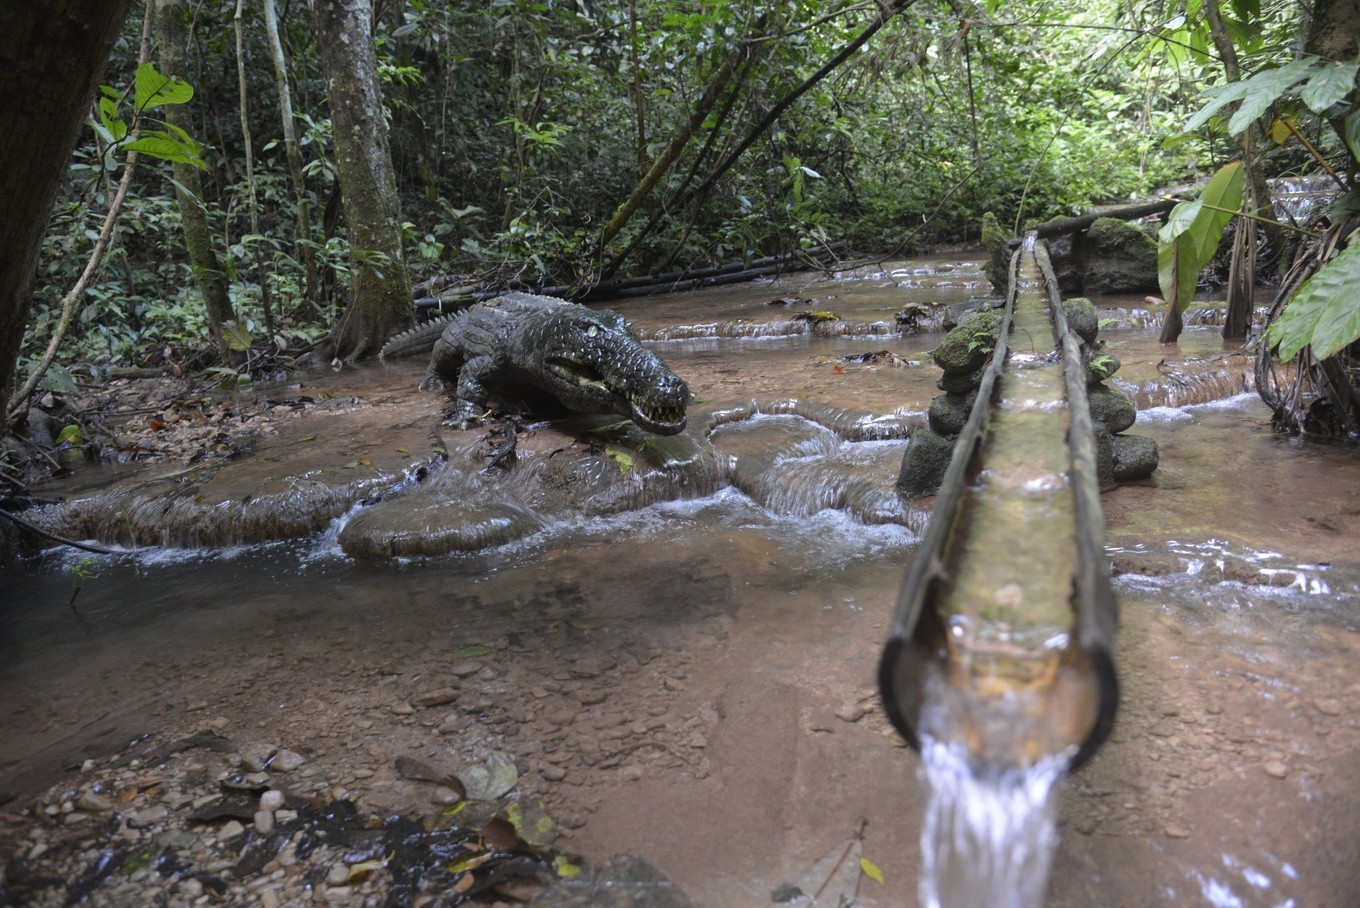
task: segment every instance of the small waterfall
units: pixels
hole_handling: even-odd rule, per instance
[[[1043,904],[1052,856],[1057,844],[1056,807],[1058,784],[1068,765],[1067,755],[1049,756],[1028,767],[977,767],[963,745],[922,737],[922,776],[928,788],[921,836],[922,864],[920,897],[923,908],[1035,908]]]

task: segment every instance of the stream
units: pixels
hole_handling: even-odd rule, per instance
[[[830,276],[807,275],[611,304],[695,391],[697,409],[796,399],[822,409],[880,416],[883,437],[855,437],[781,406],[714,428],[718,487],[606,513],[559,509],[527,530],[480,548],[427,557],[355,558],[340,543],[359,506],[302,537],[210,548],[125,549],[107,557],[60,551],[0,570],[0,820],[0,845],[34,836],[16,812],[87,760],[104,761],[141,736],[186,736],[209,727],[241,747],[261,741],[290,748],[305,760],[286,780],[300,794],[343,792],[380,813],[435,816],[431,787],[392,768],[400,756],[456,768],[508,751],[520,769],[516,797],[554,818],[557,849],[600,863],[622,852],[641,856],[701,907],[746,908],[808,886],[821,859],[854,838],[883,881],[862,875],[845,894],[862,906],[999,905],[974,885],[1026,894],[1015,906],[1202,904],[1222,908],[1354,905],[1360,878],[1360,465],[1355,450],[1273,435],[1265,405],[1246,387],[1251,362],[1192,317],[1177,350],[1157,344],[1159,311],[1140,298],[1095,298],[1122,368],[1113,381],[1138,403],[1136,432],[1158,441],[1162,464],[1150,479],[1123,485],[1102,496],[1122,621],[1117,652],[1122,698],[1113,736],[1085,767],[1065,780],[1039,766],[1026,778],[978,779],[960,773],[945,744],[928,747],[925,761],[903,746],[878,707],[874,675],[899,585],[929,514],[889,495],[910,426],[920,425],[940,374],[927,355],[943,336],[939,323],[923,317],[919,333],[901,333],[896,315],[911,303],[962,307],[992,294],[976,256],[904,261]],[[438,399],[413,392],[421,362],[316,377],[315,387],[436,414]],[[232,466],[243,484],[262,483],[270,453],[296,443],[287,433]],[[344,425],[353,455],[394,445],[360,415]],[[1017,867],[1039,873],[1036,883],[967,849],[1018,848]],[[1011,827],[1010,847],[986,844]],[[797,318],[826,310],[835,323]]]

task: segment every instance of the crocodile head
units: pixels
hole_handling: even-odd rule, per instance
[[[612,412],[627,417],[646,430],[663,436],[681,433],[686,424],[686,408],[691,396],[688,386],[638,340],[621,315],[609,310],[598,310],[575,304],[556,306],[542,325],[532,343],[542,386],[567,408],[581,412]]]

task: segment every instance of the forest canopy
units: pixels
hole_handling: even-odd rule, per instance
[[[294,0],[206,0],[179,6],[187,34],[169,35],[134,6],[103,73],[104,86],[71,160],[46,239],[19,374],[31,367],[61,318],[61,302],[83,268],[127,163],[128,143],[109,129],[109,108],[122,103],[131,123],[144,29],[153,50],[184,42],[180,76],[193,95],[159,126],[147,109],[145,127],[182,141],[193,157],[174,164],[141,156],[101,266],[85,290],[66,350],[44,381],[57,389],[110,368],[183,360],[217,334],[224,369],[315,346],[342,320],[360,271],[409,270],[413,284],[443,273],[491,284],[586,286],[608,273],[642,273],[785,253],[836,240],[868,252],[905,255],[945,244],[976,244],[984,211],[1016,226],[1193,183],[1240,152],[1220,116],[1184,127],[1226,73],[1206,4],[1097,1],[1083,4],[887,2],[724,4],[518,0],[453,5],[425,0],[345,4],[366,12],[398,202],[400,249],[359,245],[339,180],[341,158],[320,13]],[[1221,13],[1246,69],[1255,70],[1293,57],[1302,23],[1298,6],[1239,0]],[[189,258],[180,222],[187,205],[204,213],[217,265],[205,266]],[[1316,160],[1294,142],[1263,154],[1271,176],[1316,168]],[[204,269],[224,277],[226,327],[204,307]],[[1325,154],[1340,145],[1316,116],[1298,125]]]

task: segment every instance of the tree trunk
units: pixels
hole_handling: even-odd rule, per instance
[[[398,196],[389,147],[373,42],[371,0],[312,0],[318,47],[324,68],[334,132],[336,166],[352,252],[351,299],[346,311],[332,331],[329,355],[350,360],[376,351],[395,328],[409,323],[413,312],[409,277],[402,254]]]
[[[263,14],[279,99],[282,132],[289,171],[297,201],[297,225],[295,237],[298,253],[304,264],[306,278],[305,297],[315,303],[319,295],[319,281],[314,247],[312,241],[310,202],[303,173],[303,160],[296,134],[287,62],[280,38],[274,0],[263,0]]]
[[[1234,235],[1226,304],[1227,309],[1222,335],[1225,340],[1245,340],[1250,327],[1254,305],[1256,232],[1252,223],[1240,224]],[[1254,152],[1254,139],[1250,125],[1241,136],[1243,163],[1249,184],[1246,198],[1252,200],[1251,213],[1269,216],[1271,212],[1270,191],[1262,168]],[[1205,11],[1211,37],[1221,57],[1227,82],[1240,81],[1240,70],[1235,48],[1222,20],[1218,0],[1205,0]],[[1278,248],[1283,239],[1278,228],[1265,225],[1268,240]]]
[[[191,164],[175,162],[172,166],[181,224],[191,268],[203,299],[213,338],[221,359],[229,361],[236,357],[225,339],[223,324],[235,319],[229,292],[229,285],[217,254],[216,246],[202,198],[202,187],[198,168]],[[185,57],[188,40],[187,5],[181,0],[157,0],[157,26],[161,50],[161,74],[185,78],[189,75]],[[171,105],[164,108],[165,119],[171,125],[192,133],[192,125],[185,105]]]
[[[0,401],[8,396],[22,339],[29,317],[33,280],[50,211],[110,47],[125,20],[131,0],[50,0],[44,3],[6,3],[0,6],[0,58],[8,62],[0,71],[0,135],[0,251]]]

